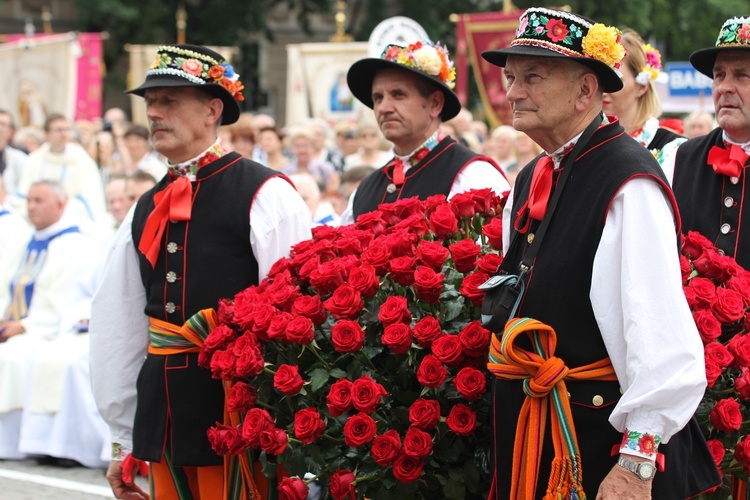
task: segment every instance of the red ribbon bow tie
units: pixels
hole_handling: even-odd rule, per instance
[[[394,162],[392,177],[393,175],[393,182],[396,186],[400,186],[404,184],[405,180],[404,164],[402,160],[397,157]]]
[[[551,193],[553,181],[554,161],[548,156],[544,156],[536,162],[532,178],[529,195],[528,199],[517,213],[517,217],[515,223],[515,228],[518,232],[523,233],[527,232],[531,223],[531,219],[541,221],[544,217]],[[528,217],[523,216],[528,209]],[[523,222],[522,226],[519,224]]]
[[[748,156],[740,146],[732,145],[727,149],[715,146],[710,149],[707,160],[708,164],[713,166],[714,171],[718,174],[726,175],[732,177],[739,177],[748,158]]]
[[[192,197],[192,186],[188,178],[183,176],[178,178],[169,184],[166,189],[157,193],[154,197],[155,207],[148,217],[139,244],[138,248],[146,257],[154,268],[158,258],[163,234],[168,221],[186,221],[191,219]]]

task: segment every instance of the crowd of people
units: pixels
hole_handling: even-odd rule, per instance
[[[622,498],[626,489],[648,499],[658,456],[663,452],[670,467],[653,482],[655,498],[686,498],[716,485],[717,476],[706,447],[691,419],[706,384],[700,340],[682,292],[677,252],[680,231],[699,230],[745,267],[749,265],[744,197],[750,140],[750,18],[730,18],[721,28],[716,46],[694,52],[690,63],[713,80],[714,112],[664,118],[653,84],[662,71],[660,53],[629,29],[622,33],[572,13],[534,7],[524,13],[511,46],[483,53],[484,60],[502,69],[514,120],[491,130],[461,105],[454,91],[455,72],[446,49],[438,43],[387,47],[380,58],[360,59],[350,69],[346,79],[354,96],[373,111],[373,120],[331,123],[318,119],[280,127],[271,115],[241,112],[239,78],[221,55],[197,45],[164,46],[141,87],[129,91],[146,99],[148,127],[128,122],[126,112],[112,107],[96,125],[50,112],[41,131],[14,129],[12,113],[0,110],[0,439],[0,460],[33,456],[108,468],[108,477],[116,494],[146,499],[146,492],[122,479],[122,460],[129,455],[151,463],[155,491],[167,496],[188,487],[198,499],[223,486],[223,462],[208,446],[205,430],[223,417],[222,385],[197,365],[197,348],[186,331],[220,300],[262,279],[274,262],[318,225],[350,224],[382,203],[411,196],[452,195],[476,187],[511,193],[504,217],[504,270],[527,280],[519,313],[550,324],[561,339],[556,355],[575,368],[609,359],[616,381],[595,379],[583,391],[571,383],[567,394],[580,441],[579,453],[587,472],[582,482],[575,472],[567,485],[604,498]],[[551,443],[546,443],[542,461],[523,463],[523,470],[538,470],[533,478],[517,478],[518,460],[541,460],[535,454],[520,450],[514,427],[526,396],[519,383],[495,374],[495,497],[532,498],[550,481]],[[181,66],[186,59],[211,70],[198,74]],[[585,44],[588,34],[601,40],[597,48]],[[173,470],[181,469],[191,478],[183,484]],[[200,392],[201,410],[190,406]],[[632,445],[648,438],[651,448]],[[615,457],[608,451],[622,440]]]

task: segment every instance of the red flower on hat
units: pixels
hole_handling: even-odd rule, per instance
[[[746,43],[750,42],[750,25],[748,24],[743,24],[738,30],[737,36],[740,41]]]
[[[559,42],[565,39],[565,37],[570,33],[566,26],[561,19],[549,19],[545,27],[547,30],[547,34],[548,38],[554,42]]]

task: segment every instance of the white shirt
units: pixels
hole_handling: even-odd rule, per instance
[[[702,398],[706,384],[703,350],[701,341],[684,295],[676,247],[674,222],[671,207],[660,187],[651,179],[637,178],[627,182],[615,196],[610,207],[594,260],[591,286],[589,294],[594,314],[623,392],[608,421],[621,433],[625,429],[658,434],[665,443],[689,421]],[[509,227],[513,196],[512,192],[503,215],[503,227]],[[511,232],[503,230],[503,249],[507,251]]]
[[[144,314],[146,295],[141,279],[137,252],[132,237],[133,206],[117,232],[103,271],[101,283],[94,296],[90,326],[91,352],[91,371],[94,394],[99,411],[110,427],[112,442],[121,444],[127,454],[132,450],[132,429],[136,405],[136,380],[147,351],[149,318]],[[285,179],[274,177],[265,182],[258,191],[251,206],[248,236],[259,268],[259,279],[263,279],[277,259],[288,256],[293,244],[311,238],[309,210],[293,187]]]
[[[467,164],[459,173],[456,177],[452,185],[448,195],[448,200],[456,194],[472,189],[480,189],[491,188],[495,193],[499,195],[511,188],[505,176],[492,165],[488,162],[483,160],[476,160]],[[345,225],[354,223],[353,208],[354,199],[357,193],[356,189],[351,195],[346,208],[341,217],[340,225]],[[410,162],[405,162],[404,169],[405,174],[411,167]]]

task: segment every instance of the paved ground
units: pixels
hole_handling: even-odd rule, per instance
[[[78,500],[100,500],[104,498],[114,498],[108,485],[104,469],[90,469],[82,467],[63,468],[54,466],[38,465],[35,460],[13,461],[0,460],[0,497],[4,500],[48,500],[55,499]],[[141,486],[146,488],[146,482],[139,479]]]

